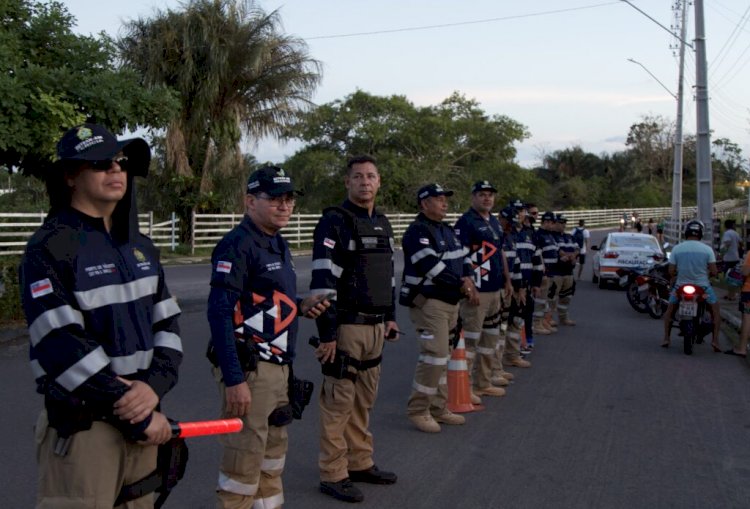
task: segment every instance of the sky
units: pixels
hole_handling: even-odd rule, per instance
[[[538,165],[545,154],[577,145],[596,154],[623,150],[629,127],[651,114],[675,120],[678,73],[677,40],[665,29],[675,24],[673,5],[681,0],[631,0],[632,6],[622,0],[529,0],[522,2],[506,0],[382,0],[368,2],[353,0],[256,1],[266,11],[279,10],[285,32],[306,40],[310,55],[323,63],[323,79],[312,100],[318,105],[341,99],[359,89],[377,95],[404,95],[417,106],[436,105],[456,90],[478,101],[485,113],[506,115],[526,126],[531,136],[517,146],[517,162],[526,167]],[[746,157],[750,154],[750,0],[706,0],[704,4],[712,139],[728,138],[741,146]],[[88,34],[105,30],[115,37],[126,20],[152,16],[156,9],[179,8],[177,0],[131,0],[124,2],[105,0],[62,0],[77,21],[77,32]],[[695,134],[695,52],[687,47],[685,72],[684,133]],[[299,148],[299,143],[281,144],[269,138],[247,146],[259,161],[281,162]],[[688,9],[688,42],[693,43],[695,15],[692,5]]]

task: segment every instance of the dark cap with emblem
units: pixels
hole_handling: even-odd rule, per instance
[[[102,126],[95,124],[86,123],[75,127],[68,130],[57,143],[57,158],[56,165],[63,164],[68,164],[72,161],[87,162],[110,160],[121,152],[127,157],[127,161],[120,164],[130,174],[140,176],[147,176],[151,157],[150,149],[147,142],[140,138],[134,138],[118,141],[115,136]]]
[[[563,223],[563,224],[567,223],[567,218],[564,214],[560,213],[555,216],[555,221],[559,223]]]
[[[515,198],[509,202],[509,207],[511,207],[517,210],[526,208],[526,206],[524,202],[520,199],[519,198]]]
[[[282,167],[271,166],[266,166],[253,172],[250,176],[247,183],[247,194],[254,194],[262,192],[270,196],[280,196],[291,193],[301,194],[295,190],[291,178]]]
[[[454,194],[453,191],[443,189],[439,184],[435,183],[433,184],[429,184],[420,188],[417,193],[417,202],[420,203],[424,199],[430,197],[446,196],[450,197]]]
[[[554,222],[555,220],[555,214],[551,211],[547,211],[545,212],[544,212],[541,218],[541,221],[550,221]]]
[[[518,221],[518,214],[516,209],[512,207],[504,207],[500,212],[500,218],[510,221]]]
[[[478,181],[474,183],[471,190],[472,194],[482,191],[490,191],[497,194],[497,190],[488,180],[481,180],[483,181]]]

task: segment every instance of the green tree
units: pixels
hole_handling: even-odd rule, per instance
[[[177,10],[158,11],[153,18],[129,21],[125,27],[126,35],[117,42],[126,66],[138,72],[145,87],[168,86],[177,91],[180,104],[178,116],[168,125],[164,141],[164,176],[172,180],[183,196],[176,210],[187,226],[192,209],[205,210],[213,208],[212,193],[216,193],[219,182],[238,178],[240,172],[246,177],[240,143],[243,137],[255,138],[265,135],[276,135],[305,108],[320,79],[319,64],[308,56],[306,43],[281,32],[278,12],[267,14],[247,0],[192,0]]]
[[[75,35],[72,31],[75,21],[60,2],[40,2],[28,0],[6,0],[0,3],[0,135],[0,166],[33,172],[47,164],[54,156],[55,143],[64,129],[86,120],[103,124],[115,132],[144,125],[157,127],[165,125],[176,104],[170,92],[164,86],[144,91],[134,72],[116,68],[116,48],[104,32],[97,37]]]

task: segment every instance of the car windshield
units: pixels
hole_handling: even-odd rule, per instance
[[[641,237],[631,236],[612,236],[610,239],[608,249],[625,249],[649,251],[656,252],[661,252],[657,241],[654,237],[648,236]]]

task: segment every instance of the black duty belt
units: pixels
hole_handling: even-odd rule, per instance
[[[380,324],[385,322],[385,314],[372,314],[339,310],[337,313],[337,319],[338,323],[343,324],[372,325]]]

